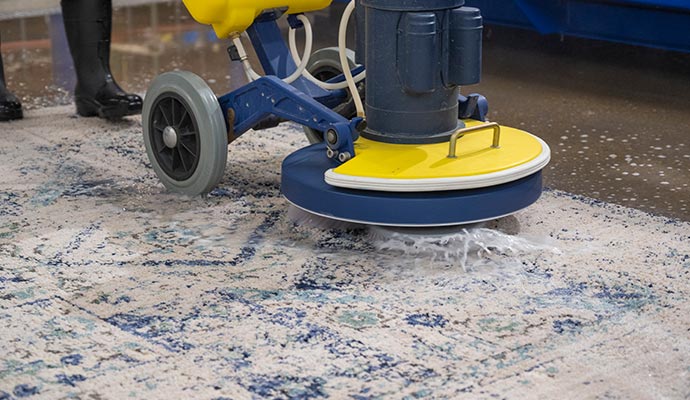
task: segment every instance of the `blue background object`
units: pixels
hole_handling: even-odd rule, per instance
[[[480,8],[485,21],[489,23],[532,29],[544,34],[558,34],[630,44],[686,52],[690,52],[690,1],[676,0],[610,0],[606,1],[578,0],[467,0],[466,5]]]

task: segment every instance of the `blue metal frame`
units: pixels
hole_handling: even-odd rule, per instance
[[[357,128],[361,122],[361,118],[348,119],[336,113],[331,109],[347,99],[348,93],[343,90],[328,91],[301,76],[290,85],[281,80],[289,75],[298,68],[294,63],[276,20],[282,15],[277,11],[270,11],[261,15],[247,31],[266,76],[218,98],[219,103],[226,116],[228,127],[235,139],[250,129],[270,126],[274,126],[282,120],[289,120],[322,132],[336,131],[338,140],[328,145],[335,154],[346,152],[354,155],[354,142],[358,136]],[[273,117],[275,123],[261,126]],[[343,80],[341,76],[332,81]],[[296,24],[296,19],[292,19],[291,23]]]
[[[270,11],[260,15],[247,30],[253,46],[266,75],[274,75],[281,78],[289,76],[297,67],[294,63],[288,48],[282,36],[281,30],[276,22],[281,16],[278,11]],[[297,89],[324,104],[329,105],[335,102],[335,106],[343,99],[347,97],[347,93],[343,91],[331,92],[325,90],[304,78],[301,77],[291,85]],[[294,28],[300,28],[302,23],[296,22]]]
[[[227,122],[233,125],[232,133],[237,137],[249,130],[271,115],[298,123],[323,132],[330,130],[335,130],[339,138],[338,142],[329,144],[333,151],[354,153],[353,143],[357,136],[356,128],[362,119],[357,117],[351,121],[333,111],[275,76],[265,76],[223,96],[218,99],[222,109],[227,111],[232,110],[230,114],[234,119]]]

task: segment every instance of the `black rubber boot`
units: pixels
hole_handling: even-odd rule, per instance
[[[0,121],[9,121],[23,118],[23,113],[21,104],[17,97],[6,89],[3,63],[1,53],[0,55]]]
[[[110,42],[112,26],[112,0],[62,0],[61,5],[66,33],[77,76],[77,83],[75,91],[75,101],[78,114],[85,117],[96,116],[109,119],[115,119],[141,113],[142,105],[142,98],[136,95],[126,93],[114,80],[110,70]]]

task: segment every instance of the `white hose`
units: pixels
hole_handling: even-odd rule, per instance
[[[310,22],[306,16],[302,15],[298,15],[297,19],[303,23],[305,30],[305,46],[304,55],[296,70],[288,77],[284,81],[287,83],[292,83],[300,77],[305,71],[312,53],[313,37],[313,33],[312,28]]]
[[[346,82],[332,83],[322,82],[316,78],[306,69],[312,53],[313,39],[313,31],[310,21],[303,15],[298,15],[297,19],[305,26],[305,47],[303,57],[299,57],[296,46],[295,29],[291,28],[289,32],[289,44],[291,55],[294,61],[298,65],[296,70],[289,76],[282,80],[288,84],[292,83],[302,76],[325,89],[333,90],[349,88],[356,107],[358,117],[365,117],[364,107],[357,88],[357,83],[366,78],[366,70],[353,77],[347,56],[347,27],[351,16],[355,8],[355,2],[351,1],[346,8],[342,16],[339,28],[338,42],[339,56],[342,69]],[[245,75],[250,82],[256,80],[261,77],[252,67],[239,35],[232,38],[233,43],[236,47],[244,68]]]
[[[245,74],[249,82],[251,82],[260,78],[260,75],[254,71],[248,58],[246,52],[242,43],[239,35],[232,38],[234,46],[237,48],[238,54],[243,65]]]
[[[318,79],[311,74],[308,69],[304,69],[303,76],[310,81],[327,90],[335,90],[344,89],[349,87],[347,81],[344,81],[336,83],[332,83],[324,82]],[[291,28],[289,32],[289,46],[292,57],[296,64],[302,63],[297,49],[296,40],[296,30]],[[354,77],[355,82],[358,83],[366,78],[366,70]],[[306,22],[302,21],[304,25],[310,24],[309,20],[305,18]],[[349,61],[347,67],[349,69]]]
[[[357,85],[353,77],[350,69],[346,51],[347,26],[350,18],[355,8],[355,1],[351,1],[347,6],[342,17],[339,29],[338,43],[340,60],[344,75],[356,107],[358,117],[365,118],[364,106],[358,92]]]
[[[303,15],[298,15],[297,18],[304,24],[305,30],[305,45],[304,56],[294,72],[289,76],[283,79],[284,82],[290,84],[297,80],[305,72],[311,56],[313,41],[313,31],[308,19]],[[261,76],[254,71],[248,58],[246,52],[239,36],[233,37],[233,43],[236,47],[244,68],[245,73],[249,81],[253,81],[259,79]]]

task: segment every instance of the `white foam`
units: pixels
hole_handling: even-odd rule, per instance
[[[464,269],[490,264],[501,264],[512,260],[516,257],[530,253],[546,252],[559,253],[559,249],[548,243],[547,239],[528,238],[506,233],[500,230],[488,228],[483,224],[477,225],[427,229],[393,229],[384,227],[372,226],[368,228],[369,237],[377,250],[402,255],[406,257],[425,258],[436,261],[456,262]]]

